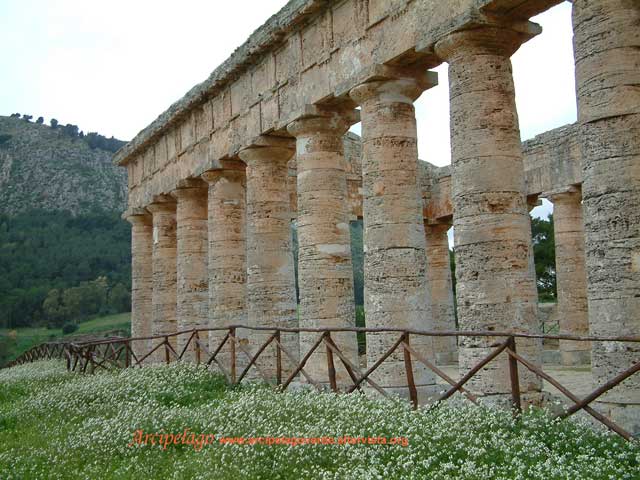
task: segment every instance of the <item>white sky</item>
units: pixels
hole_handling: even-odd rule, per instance
[[[18,112],[44,117],[47,124],[52,116],[64,124],[73,123],[86,132],[92,131],[126,140],[130,139],[197,83],[203,80],[221,63],[257,28],[285,4],[286,0],[235,0],[231,2],[199,0],[113,0],[106,2],[75,0],[0,0],[0,46],[2,44],[0,116]],[[576,111],[572,47],[571,4],[564,3],[533,19],[543,27],[543,33],[524,45],[513,57],[514,76],[522,139],[527,139],[545,131],[576,120]],[[416,103],[420,157],[437,165],[450,164],[448,93],[446,64],[437,69],[440,76],[439,85],[423,94]],[[548,202],[533,213],[545,216],[551,209]]]

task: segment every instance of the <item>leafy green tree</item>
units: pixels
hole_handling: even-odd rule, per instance
[[[70,124],[66,124],[63,128],[63,133],[67,135],[72,138],[76,138],[78,137],[79,129],[77,125]]]
[[[50,121],[51,128],[53,129],[57,129],[59,124],[58,120],[54,118],[53,117]]]
[[[531,224],[532,228],[532,239],[534,254],[537,284],[540,300],[555,300],[556,294],[555,246],[554,237],[553,215],[550,214],[547,219],[532,218]]]
[[[83,311],[83,287],[73,287],[64,290],[62,294],[63,311],[65,320],[76,319],[81,318]]]
[[[51,289],[43,303],[42,309],[47,320],[54,325],[58,325],[61,324],[64,318],[64,312],[62,307],[60,291],[57,289]]]
[[[360,219],[350,223],[351,243],[352,263],[353,267],[354,285],[355,305],[364,305],[364,263],[363,240],[363,221]]]
[[[43,124],[44,122],[44,118],[41,116],[37,118],[36,123],[37,124]]]
[[[114,313],[126,312],[130,311],[131,307],[131,295],[126,287],[121,283],[117,283],[111,290],[109,296],[109,305]]]
[[[27,122],[31,122],[30,121],[33,117],[34,116],[25,114],[21,117]]]

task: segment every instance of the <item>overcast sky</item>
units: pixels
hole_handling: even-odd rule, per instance
[[[0,116],[18,112],[44,117],[47,124],[52,116],[62,123],[73,123],[86,132],[96,131],[104,135],[129,140],[195,84],[200,82],[256,29],[285,4],[286,0],[235,0],[231,2],[204,0],[183,0],[179,2],[160,0],[113,0],[106,2],[79,0],[0,0],[0,46],[2,44]],[[533,19],[543,26],[543,33],[523,46],[513,57],[517,102],[522,138],[527,139],[545,131],[576,120],[576,113],[572,49],[571,4],[564,3]],[[448,93],[446,64],[438,68],[440,84],[422,95],[416,103],[420,157],[437,165],[450,164]],[[535,211],[544,216],[550,210],[548,205]]]

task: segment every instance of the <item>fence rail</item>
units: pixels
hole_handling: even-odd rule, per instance
[[[164,335],[130,338],[112,338],[103,340],[73,343],[58,342],[41,344],[28,351],[6,366],[13,366],[41,359],[65,358],[68,370],[85,373],[102,369],[139,367],[152,362],[168,363],[184,360],[188,352],[191,361],[217,367],[231,385],[242,383],[253,367],[264,381],[274,383],[284,391],[299,375],[317,389],[325,388],[322,383],[335,392],[362,392],[364,383],[384,397],[389,397],[389,392],[370,377],[388,358],[400,349],[402,354],[406,385],[413,407],[418,408],[418,393],[414,377],[415,362],[424,366],[451,386],[435,400],[443,402],[458,392],[473,403],[478,404],[478,397],[464,387],[479,372],[503,353],[507,356],[507,373],[509,379],[511,402],[515,415],[523,410],[518,365],[551,384],[573,403],[569,408],[555,416],[566,418],[582,410],[627,440],[634,438],[629,432],[589,405],[628,378],[640,371],[640,360],[581,399],[540,367],[520,354],[517,349],[517,339],[554,339],[581,342],[623,342],[640,343],[639,336],[623,336],[611,337],[535,334],[511,332],[469,331],[427,331],[393,328],[370,328],[354,327],[332,328],[276,328],[233,325],[225,327],[185,330]],[[497,340],[487,347],[491,351],[457,381],[452,378],[411,345],[410,338],[421,337],[485,337]],[[397,340],[369,367],[364,371],[339,348],[331,335],[346,332],[399,334]],[[310,349],[300,358],[282,343],[282,333],[314,333],[318,334]],[[305,368],[313,354],[318,352],[322,345],[326,359],[326,379],[313,378]],[[269,333],[253,354],[237,335],[239,330]],[[275,355],[268,359],[270,368],[275,371],[273,375],[264,372],[257,362],[270,346],[275,347]],[[348,375],[350,385],[338,385],[336,365],[339,361]],[[211,332],[225,333],[213,349],[200,338],[208,336]],[[228,365],[224,364],[221,353],[227,344]],[[187,338],[181,349],[176,346],[178,337]],[[291,367],[286,378],[283,363],[285,359]],[[156,342],[150,348],[148,342]]]

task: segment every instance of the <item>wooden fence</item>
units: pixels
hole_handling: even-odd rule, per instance
[[[6,366],[17,365],[41,359],[64,358],[70,371],[86,373],[103,369],[140,367],[149,363],[182,361],[188,351],[192,361],[209,365],[215,364],[230,384],[238,384],[245,380],[251,368],[255,368],[265,382],[274,382],[282,390],[287,389],[299,374],[317,389],[324,389],[323,383],[334,392],[362,391],[364,382],[386,398],[390,394],[371,377],[389,356],[401,349],[404,362],[406,384],[413,407],[418,408],[418,394],[414,378],[414,362],[420,363],[451,386],[436,399],[442,402],[458,392],[474,403],[478,404],[478,397],[463,387],[482,369],[504,352],[508,357],[505,375],[509,376],[511,402],[516,415],[522,410],[518,363],[552,385],[571,401],[573,405],[556,416],[566,418],[582,410],[628,441],[633,436],[620,426],[590,406],[590,404],[640,370],[640,359],[583,398],[577,396],[537,365],[517,352],[517,339],[624,342],[640,343],[640,337],[634,336],[607,337],[531,334],[509,332],[459,331],[440,332],[381,328],[286,328],[252,327],[236,325],[227,327],[187,330],[166,335],[132,338],[116,338],[80,343],[45,343],[31,349]],[[487,337],[495,340],[490,346],[490,352],[457,381],[452,378],[412,346],[410,339],[420,337]],[[345,332],[382,333],[399,335],[389,349],[364,371],[339,348],[331,335]],[[312,347],[300,358],[283,345],[281,334],[301,334],[318,334]],[[326,359],[326,377],[322,379],[313,378],[305,368],[310,358],[323,345]],[[239,330],[269,335],[254,353],[237,336]],[[271,344],[275,349],[275,354],[268,358],[276,375],[267,375],[256,363]],[[335,367],[337,360],[342,364],[350,379],[349,385],[339,389]],[[224,335],[212,351],[202,337],[208,336],[213,331]],[[175,348],[177,337],[188,338],[181,349]],[[223,364],[221,352],[228,345],[225,356],[230,357],[227,365]],[[284,358],[291,367],[285,379]]]

